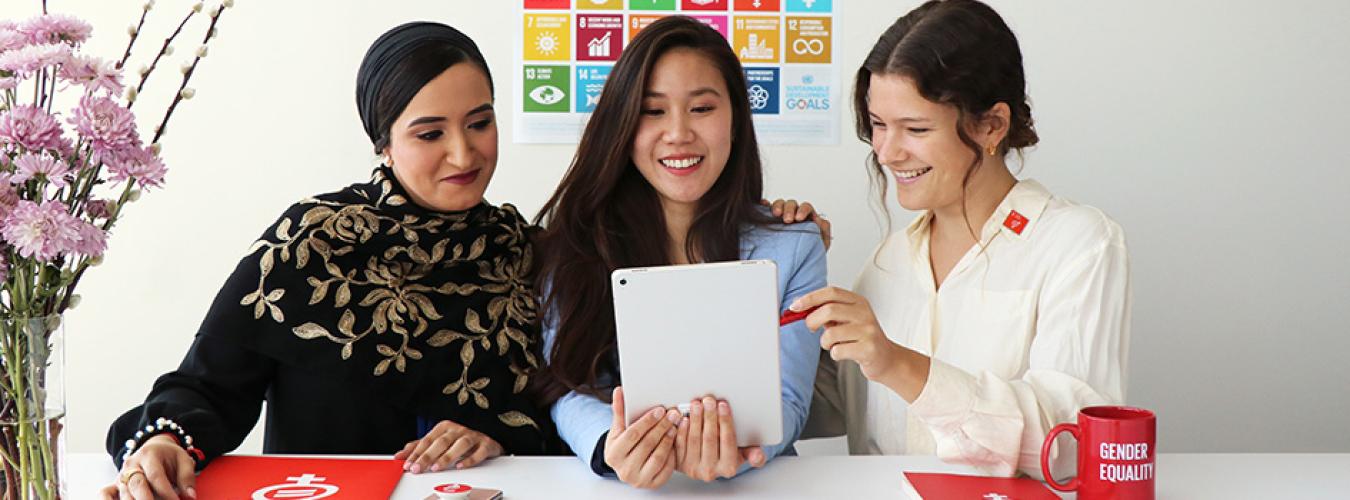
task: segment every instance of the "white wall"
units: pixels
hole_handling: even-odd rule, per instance
[[[1042,146],[1030,154],[1024,173],[1064,196],[1101,207],[1125,226],[1131,247],[1135,300],[1129,402],[1158,410],[1164,451],[1350,451],[1350,362],[1350,321],[1349,212],[1335,203],[1350,187],[1347,144],[1350,78],[1350,4],[1334,0],[1278,3],[1222,0],[1101,2],[993,0],[1021,38]],[[354,107],[354,75],[365,48],[384,29],[408,20],[431,19],[457,25],[480,42],[496,76],[504,151],[488,199],[513,202],[533,215],[560,177],[574,148],[510,144],[513,3],[504,1],[296,2],[242,0],[223,18],[219,35],[193,83],[199,95],[181,107],[164,142],[170,170],[166,189],[146,194],[118,227],[105,263],[82,283],[83,305],[69,315],[69,438],[73,451],[99,451],[109,422],[144,397],[155,377],[176,366],[220,284],[253,239],[293,200],[364,179],[373,162]],[[849,284],[881,233],[868,201],[863,145],[852,139],[850,109],[844,106],[845,141],[836,147],[773,147],[766,150],[769,194],[813,200],[835,221],[836,241],[830,254],[831,282]],[[838,0],[836,51],[847,81],[879,33],[917,1]],[[97,28],[91,48],[110,57],[120,55],[137,1],[51,0],[53,10],[87,17]],[[152,33],[163,33],[189,1],[160,0],[151,19]],[[176,67],[196,43],[178,43],[179,53],[151,85],[164,91],[177,80]],[[27,16],[38,2],[6,1],[5,16]],[[143,55],[160,41],[145,40],[137,53]],[[896,212],[896,224],[905,224],[913,214]],[[258,450],[256,435],[245,450]]]

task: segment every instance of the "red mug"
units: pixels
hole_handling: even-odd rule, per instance
[[[1122,406],[1097,406],[1080,409],[1077,424],[1060,424],[1052,429],[1044,442],[1041,453],[1041,468],[1047,483],[1054,489],[1065,492],[1076,491],[1079,500],[1112,499],[1137,500],[1153,500],[1155,496],[1156,416],[1151,410]],[[1060,432],[1070,432],[1078,442],[1077,475],[1066,484],[1057,482],[1051,475],[1049,464],[1050,450]]]

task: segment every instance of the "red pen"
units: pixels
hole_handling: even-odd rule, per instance
[[[784,326],[803,319],[821,306],[816,306],[806,310],[800,311],[793,311],[789,310],[782,315],[780,319],[780,327]]]

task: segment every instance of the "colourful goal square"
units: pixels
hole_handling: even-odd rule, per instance
[[[532,13],[525,14],[524,25],[524,48],[523,59],[527,61],[569,61],[571,56],[570,39],[571,35],[570,14],[554,14]]]
[[[796,17],[790,16],[786,19],[787,24],[784,57],[786,63],[804,63],[827,64],[831,62],[832,18],[826,17]]]
[[[576,61],[616,61],[620,55],[623,45],[624,20],[622,14],[577,14],[576,40]]]
[[[738,16],[734,19],[733,42],[733,48],[742,63],[779,63],[779,54],[781,19],[777,17],[751,16]]]
[[[536,65],[525,65],[523,69],[523,112],[568,112],[569,108],[570,80],[570,66]]]

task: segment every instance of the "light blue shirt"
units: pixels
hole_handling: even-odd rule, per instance
[[[801,223],[788,226],[754,227],[742,232],[740,255],[741,260],[772,260],[777,264],[780,314],[799,296],[826,286],[827,282],[826,254],[818,227],[812,223]],[[783,437],[779,444],[763,447],[767,459],[783,454],[795,455],[792,445],[800,434],[807,420],[819,357],[819,337],[805,326],[802,320],[780,328],[780,349]],[[593,396],[571,392],[558,400],[549,410],[562,438],[588,467],[599,440],[610,428],[612,417],[610,405]],[[543,324],[544,352],[550,355],[557,331],[556,315],[548,314]],[[738,474],[748,469],[748,464],[743,464]]]

